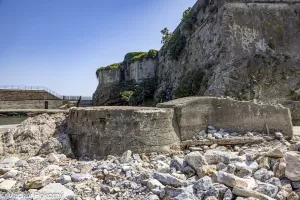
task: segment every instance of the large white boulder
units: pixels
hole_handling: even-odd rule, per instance
[[[60,113],[52,115],[45,114],[39,115],[28,119],[24,121],[15,128],[10,130],[2,135],[2,141],[3,149],[0,153],[3,155],[16,154],[23,155],[27,155],[48,154],[52,152],[60,153],[71,156],[72,154],[71,146],[67,132],[67,119],[65,114]]]
[[[284,158],[285,158],[286,165],[285,172],[285,176],[291,180],[294,181],[300,181],[300,167],[299,169],[300,163],[300,152],[295,152],[291,151],[286,153]]]

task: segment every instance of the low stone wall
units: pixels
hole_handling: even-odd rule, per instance
[[[243,102],[230,99],[210,97],[188,97],[164,103],[158,104],[157,107],[162,108],[174,108],[176,119],[179,129],[181,141],[188,140],[198,133],[202,130],[206,129],[208,125],[212,125],[218,128],[222,128],[228,131],[244,133],[248,131],[257,132],[265,132],[269,131],[271,132],[280,131],[288,139],[292,138],[293,133],[290,110],[281,106],[263,105],[256,104],[252,102]]]
[[[169,152],[171,148],[175,148],[180,141],[173,127],[173,109],[150,108],[136,107],[90,107],[88,108],[71,108],[69,115],[69,123],[68,131],[76,156],[80,157],[85,156],[90,157],[101,158],[108,155],[119,155],[128,150],[139,153],[144,152]]]
[[[45,107],[45,102],[48,102],[48,109],[56,109],[63,105],[63,100],[23,100],[21,101],[0,101],[0,109],[44,109]]]
[[[12,101],[31,100],[59,100],[59,98],[43,90],[14,90],[0,89],[0,101]]]

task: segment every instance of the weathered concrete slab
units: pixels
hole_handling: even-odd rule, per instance
[[[206,129],[208,125],[212,125],[218,128],[222,128],[230,132],[237,132],[244,133],[248,131],[257,132],[266,132],[268,131],[273,132],[278,131],[282,132],[287,139],[291,138],[293,134],[293,130],[290,111],[289,109],[281,106],[276,106],[264,104],[265,105],[256,104],[252,102],[237,101],[227,98],[205,97],[188,97],[186,98],[179,99],[164,103],[158,104],[157,107],[162,108],[174,108],[175,115],[179,130],[180,136],[182,141],[190,139],[200,131]]]
[[[134,152],[168,152],[173,146],[178,144],[180,141],[173,127],[173,109],[152,108],[134,107],[91,107],[87,108],[71,108],[69,115],[69,131],[70,137],[76,156],[81,157],[83,156],[99,158],[109,155],[119,155],[127,150],[131,150]]]

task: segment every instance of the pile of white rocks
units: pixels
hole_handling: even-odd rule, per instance
[[[142,154],[134,154],[130,151],[126,151],[121,157],[109,156],[103,160],[83,160],[71,159],[62,154],[51,153],[42,157],[36,156],[21,160],[17,157],[9,157],[0,162],[0,198],[9,199],[7,195],[18,194],[19,196],[26,195],[32,199],[47,199],[48,195],[61,195],[56,199],[81,199],[85,200],[116,199],[146,199],[150,200],[163,199],[186,200],[204,199],[211,200],[228,200],[235,199],[240,200],[247,199],[252,200],[256,199],[263,200],[295,200],[299,199],[300,193],[300,143],[295,142],[291,144],[283,139],[260,143],[259,145],[221,146],[212,145],[199,151],[186,151],[168,155],[161,155],[154,153],[148,155]]]
[[[0,146],[0,155],[2,156],[17,155],[26,157],[35,155],[48,154],[52,152],[55,153],[62,153],[68,156],[73,156],[70,142],[67,131],[67,125],[68,119],[68,115],[61,113],[50,115],[44,114],[33,117],[31,117],[24,121],[15,128],[9,130],[1,135]]]
[[[230,133],[223,130],[217,130],[211,126],[205,131],[201,131],[195,139],[199,146],[189,146],[188,150],[164,155],[156,153],[148,154],[135,154],[128,150],[121,157],[109,156],[104,160],[74,159],[67,133],[66,114],[50,115],[44,114],[24,121],[20,126],[2,135],[0,170],[0,200],[13,199],[80,199],[85,200],[118,199],[122,200],[129,199],[139,199],[154,200],[159,199],[192,200],[198,199],[217,200],[245,199],[252,200],[300,200],[300,138],[295,138],[291,141],[285,141],[281,133],[276,133],[274,139],[263,139],[259,144],[249,143],[236,143],[229,145],[220,145],[216,140],[238,137],[255,137],[258,133],[247,133],[243,135],[235,133]],[[199,145],[199,141],[212,138],[214,142],[210,145],[206,144]]]
[[[207,129],[208,130],[202,130],[191,139],[196,140],[211,139],[209,140],[218,139],[228,139],[236,137],[246,137],[261,136],[268,136],[268,134],[264,133],[252,132],[248,132],[241,134],[241,133],[225,131],[225,130],[221,128],[219,130],[212,126],[208,126]],[[280,139],[284,136],[279,132],[278,132],[274,135]]]

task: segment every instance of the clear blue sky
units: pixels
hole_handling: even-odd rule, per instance
[[[24,85],[45,86],[63,95],[80,95],[91,96],[97,87],[97,80],[95,76],[96,69],[102,66],[121,61],[127,52],[136,51],[147,51],[151,49],[159,49],[161,45],[161,30],[166,27],[173,31],[180,22],[184,10],[194,4],[197,0],[0,0],[0,85]]]

